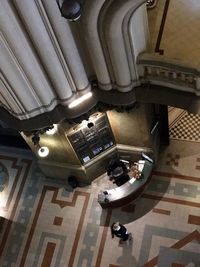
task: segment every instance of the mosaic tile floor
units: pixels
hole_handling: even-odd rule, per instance
[[[168,114],[169,128],[172,129],[172,128],[182,117],[183,116],[188,113],[186,112],[188,111],[186,111],[182,109],[177,108],[169,106],[168,107]]]
[[[170,137],[174,139],[185,140],[200,142],[200,115],[198,114],[192,114],[185,112],[185,113],[178,117],[175,124],[174,125],[170,127]]]
[[[157,266],[162,267],[177,266],[200,267],[200,143],[178,140],[171,140],[170,146],[161,149],[158,163],[154,171],[151,182],[143,195],[137,202],[118,209],[108,210],[102,210],[97,201],[98,190],[107,188],[109,182],[107,178],[103,176],[87,187],[77,188],[74,192],[70,189],[64,180],[53,180],[44,176],[38,168],[35,160],[30,152],[10,148],[0,147],[0,182],[6,185],[0,193],[1,212],[0,216],[0,254],[0,267],[40,267],[87,267],[146,267]],[[116,220],[126,225],[133,235],[133,241],[121,246],[116,238],[111,239],[109,225]]]

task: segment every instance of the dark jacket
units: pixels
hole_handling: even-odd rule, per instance
[[[117,237],[118,237],[122,239],[124,240],[122,241],[126,241],[128,239],[129,235],[127,232],[127,231],[126,227],[120,224],[119,223],[120,229],[117,231],[113,229],[113,225],[116,223],[113,223],[111,227],[111,235],[113,239],[115,235]]]
[[[115,169],[118,167],[121,167],[122,168],[124,173],[128,172],[127,171],[126,165],[121,161],[118,159],[112,159],[109,163],[109,164],[107,168],[107,175],[110,176],[114,170]]]

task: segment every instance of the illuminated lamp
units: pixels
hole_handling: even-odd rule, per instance
[[[89,92],[85,94],[86,95],[81,96],[73,101],[68,105],[69,108],[73,108],[77,106],[92,96],[92,92]]]
[[[53,124],[53,127],[52,128],[47,130],[46,133],[48,135],[54,135],[52,134],[56,133],[58,126],[57,128],[57,124]]]
[[[41,157],[45,157],[49,154],[49,150],[48,147],[42,146],[44,147],[40,147],[38,151],[38,155]]]

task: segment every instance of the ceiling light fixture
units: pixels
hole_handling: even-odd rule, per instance
[[[75,0],[63,0],[65,1],[56,0],[57,3],[62,17],[63,17],[70,21],[76,21],[81,17],[82,11],[82,6],[80,2],[80,0],[79,1]],[[62,2],[62,4],[59,3]]]
[[[56,133],[57,129],[58,129],[57,124],[53,124],[53,127],[52,128],[47,130],[46,133],[48,135],[52,135]]]
[[[38,155],[41,157],[45,157],[49,154],[49,150],[48,147],[42,146],[44,147],[40,147],[38,151]]]
[[[86,94],[82,96],[77,99],[76,99],[69,104],[68,106],[69,108],[73,108],[80,104],[92,96],[92,92],[90,92],[86,93]]]

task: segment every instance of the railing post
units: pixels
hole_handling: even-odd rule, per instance
[[[177,74],[174,70],[172,73],[173,79],[177,79]]]
[[[200,90],[200,77],[197,77],[196,80],[196,89],[199,90]]]

